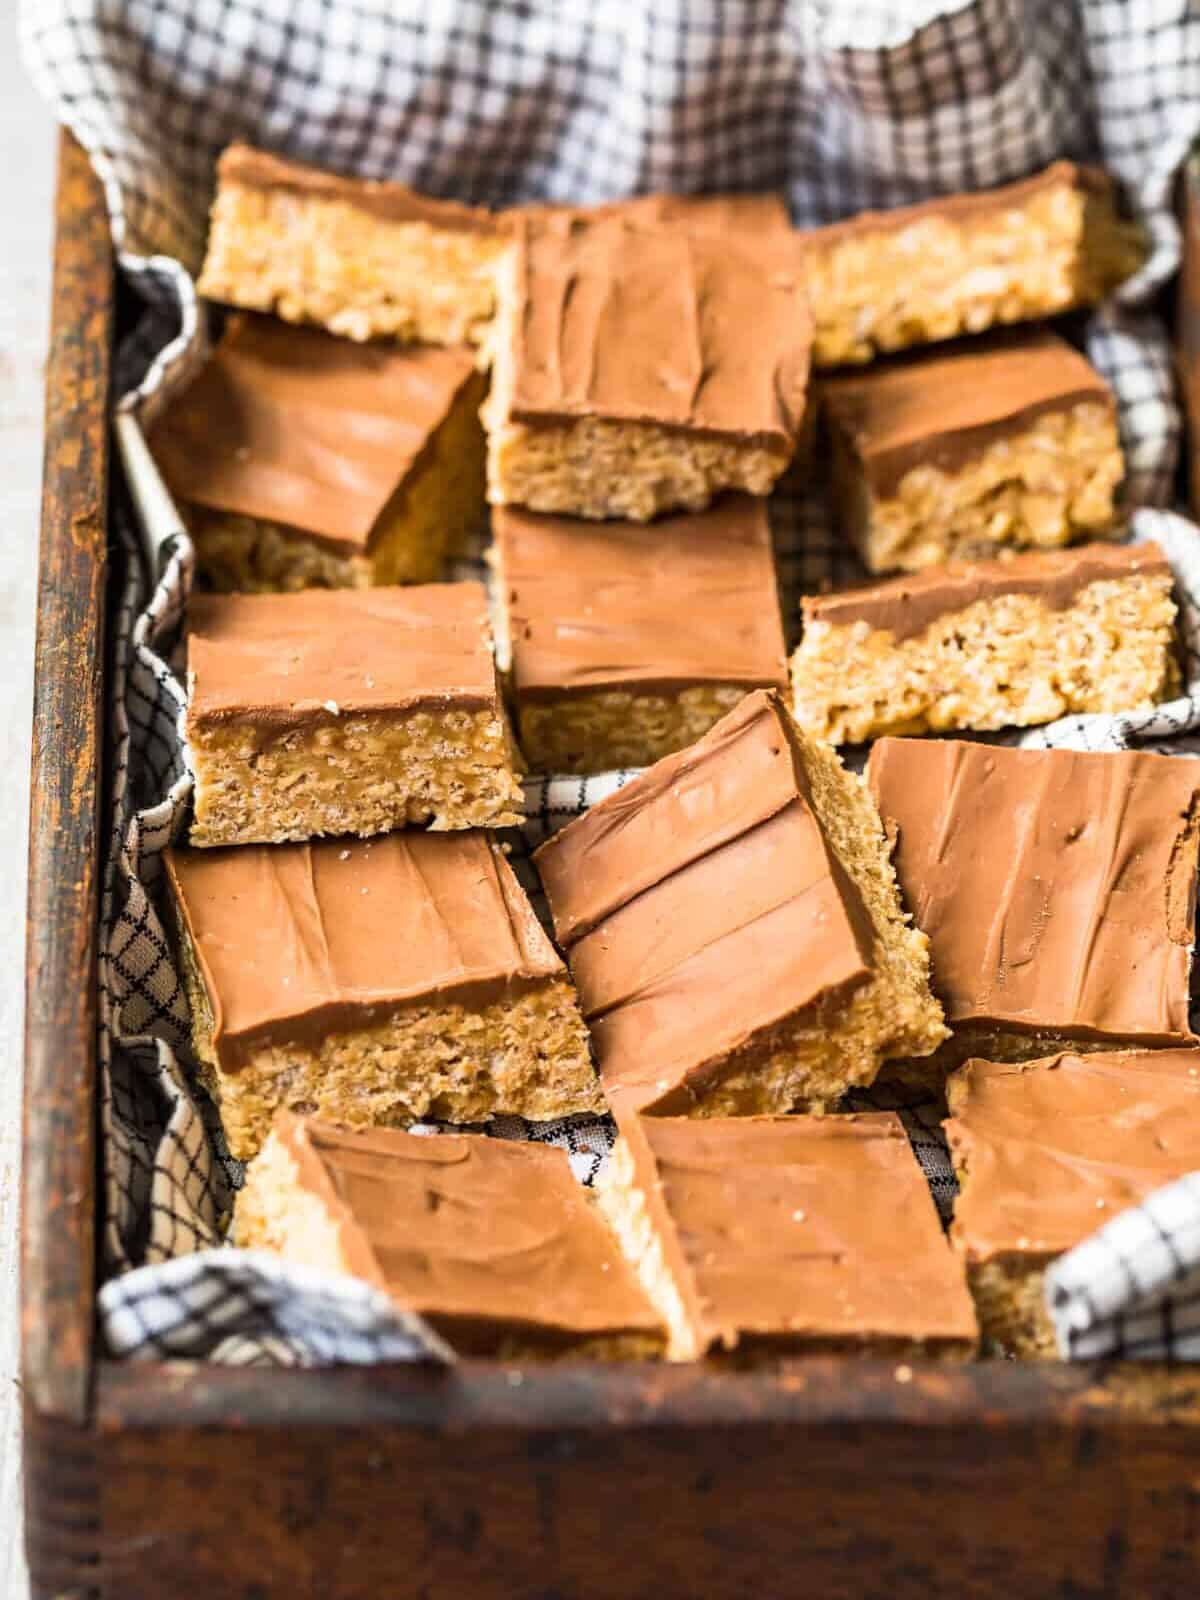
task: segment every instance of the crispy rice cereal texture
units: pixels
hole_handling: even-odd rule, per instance
[[[1058,177],[1014,202],[959,216],[951,209],[922,208],[900,227],[888,226],[885,215],[878,229],[817,231],[811,238],[809,291],[816,325],[814,360],[822,368],[869,361],[877,354],[982,331],[990,327],[1038,319],[1096,303],[1140,265],[1145,250],[1139,231],[1116,218],[1111,189],[1078,183],[1065,163]]]
[[[519,705],[517,713],[518,736],[521,749],[532,771],[589,774],[648,765],[695,742],[738,703],[745,691],[742,686],[697,685],[670,692],[643,692],[621,689],[565,694],[561,698]]]
[[[517,1114],[539,1121],[605,1109],[574,991],[566,978],[550,978],[513,995],[481,1006],[442,1000],[400,1007],[386,1019],[332,1031],[316,1042],[263,1043],[235,1071],[221,1067],[213,1041],[214,1016],[190,935],[178,919],[181,969],[192,1018],[194,1049],[205,1085],[218,1107],[231,1155],[246,1161],[258,1153],[278,1109],[320,1116],[352,1127],[409,1125],[424,1118],[461,1123],[485,1122],[500,1114]]]
[[[1055,1360],[1059,1355],[1053,1323],[1045,1303],[1044,1274],[1052,1259],[1002,1258],[967,1265],[967,1279],[975,1304],[985,1349],[995,1354],[1026,1359]]]
[[[496,265],[506,245],[499,231],[441,229],[424,220],[396,220],[382,217],[337,198],[241,183],[222,177],[212,212],[207,253],[198,287],[205,297],[240,307],[272,312],[288,321],[317,323],[334,333],[360,341],[382,337],[449,345],[478,343],[494,312]]]
[[[500,697],[483,588],[471,583],[254,595],[194,595],[189,607],[187,736],[195,786],[191,843],[206,846],[297,841],[330,834],[367,836],[414,824],[444,830],[513,825],[519,820],[523,792],[514,766],[518,758]]]
[[[504,411],[509,375],[503,362],[497,360],[491,393],[484,410],[489,442],[489,495],[494,504],[519,504],[534,510],[595,518],[624,517],[645,522],[670,509],[701,510],[723,489],[740,489],[756,495],[768,495],[790,460],[790,451],[687,436],[681,432],[652,424],[591,418],[565,423],[532,424],[508,420]]]
[[[845,770],[835,752],[801,735],[802,757],[820,827],[861,896],[872,925],[874,942],[871,976],[847,997],[832,997],[774,1027],[762,1031],[729,1056],[695,1108],[697,1116],[757,1115],[796,1110],[823,1111],[835,1105],[850,1088],[872,1083],[886,1058],[917,1056],[934,1051],[948,1036],[941,1007],[930,991],[929,943],[903,909],[883,832],[869,794],[860,779]]]
[[[841,624],[818,618],[809,622],[792,661],[795,715],[802,728],[835,744],[857,744],[880,736],[1039,725],[1071,713],[1114,713],[1150,707],[1176,694],[1181,678],[1173,646],[1174,607],[1169,573],[1100,580],[1086,586],[1064,610],[1050,606],[1032,594],[1006,594],[939,616],[915,637],[899,639],[862,619]]]
[[[493,384],[483,412],[488,439],[488,495],[492,503],[596,519],[622,517],[645,522],[670,509],[701,510],[723,489],[767,495],[792,458],[802,433],[808,381],[810,325],[799,251],[790,235],[774,234],[754,248],[723,249],[722,242],[678,226],[650,229],[614,217],[580,226],[561,217],[518,225],[513,250],[501,260],[497,274],[497,314],[489,342]],[[691,328],[689,340],[670,342],[663,333],[678,322]]]
[[[1005,438],[998,439],[953,472],[925,463],[907,471],[894,493],[882,498],[873,493],[850,446],[835,430],[833,444],[833,479],[841,526],[854,542],[867,568],[874,573],[913,572],[952,560],[984,558],[1006,548],[1054,548],[1085,538],[1116,537],[1121,531],[1114,498],[1125,473],[1114,410],[1102,404],[1082,403],[1061,411],[1047,412]]]
[[[609,1100],[649,1112],[706,1117],[828,1110],[851,1088],[873,1082],[885,1058],[933,1051],[947,1036],[940,1005],[930,991],[929,943],[903,910],[880,819],[862,780],[845,770],[833,750],[792,729],[777,695],[751,694],[699,744],[658,766],[545,845],[536,857],[593,1036]],[[809,909],[818,889],[827,923],[823,934]],[[791,939],[814,941],[809,963],[794,955]],[[679,856],[663,867],[660,853],[671,838]]]
[[[249,593],[431,582],[442,577],[447,560],[461,553],[485,522],[484,440],[477,413],[484,390],[482,378],[467,384],[410,475],[382,511],[364,552],[335,549],[304,531],[277,522],[191,505],[184,508],[184,519],[195,544],[199,573],[208,587],[216,591]]]
[[[189,726],[189,743],[195,776],[195,812],[189,842],[202,846],[297,841],[324,835],[373,835],[406,825],[429,825],[437,830],[518,825],[523,791],[513,767],[515,753],[502,711],[450,710],[379,715],[329,713],[320,725],[284,729],[265,740],[256,727]]]

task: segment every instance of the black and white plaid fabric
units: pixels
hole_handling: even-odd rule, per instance
[[[99,1305],[109,1347],[125,1356],[312,1363],[446,1357],[443,1346],[361,1283],[315,1276],[221,1244],[240,1171],[224,1150],[218,1120],[189,1068],[187,1011],[161,917],[161,853],[185,816],[191,784],[178,730],[183,695],[177,671],[191,548],[147,461],[138,426],[202,361],[208,329],[194,289],[216,154],[234,137],[362,175],[402,179],[430,193],[495,204],[534,199],[588,201],[641,192],[781,188],[802,225],[1016,179],[1060,157],[1099,161],[1120,178],[1154,245],[1145,269],[1085,325],[1086,349],[1118,394],[1135,536],[1163,543],[1179,580],[1187,657],[1185,694],[1150,714],[1069,719],[1023,737],[1024,744],[1200,749],[1200,530],[1169,512],[1180,429],[1163,329],[1149,307],[1177,262],[1178,238],[1167,204],[1172,178],[1200,130],[1200,13],[1185,0],[735,0],[714,8],[657,0],[594,7],[581,0],[390,0],[205,0],[22,0],[21,41],[33,77],[89,151],[105,186],[120,263],[145,310],[118,353],[121,448],[127,471],[115,509],[119,596],[111,680],[113,830],[103,911],[101,967],[106,1276]],[[1200,1355],[1188,1272],[1200,1272],[1200,1177],[1161,1193],[1061,1261],[1053,1273],[1053,1307],[1066,1354]],[[781,582],[790,618],[800,593],[853,577],[817,496],[786,488],[773,501]],[[527,825],[513,840],[517,869],[528,875],[528,848],[629,776],[530,782]],[[612,1141],[604,1120],[551,1125],[492,1124],[495,1136],[549,1139],[567,1148],[580,1181],[592,1180]],[[900,1106],[944,1217],[955,1186],[933,1107]]]

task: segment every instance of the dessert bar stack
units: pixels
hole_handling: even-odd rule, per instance
[[[963,1358],[979,1345],[1047,1354],[1040,1273],[1092,1223],[1196,1159],[1174,1122],[1195,1095],[1200,1047],[1188,1024],[1200,762],[1147,754],[1093,755],[886,736],[1011,728],[1158,703],[1178,687],[1171,571],[1156,547],[1124,545],[1115,403],[1098,373],[1042,319],[1097,302],[1141,257],[1105,176],[1061,163],[1021,184],[799,234],[774,196],[667,197],[492,211],[232,148],[222,157],[201,292],[232,308],[207,369],[155,424],[150,444],[194,534],[203,583],[189,610],[187,738],[195,784],[191,836],[167,860],[198,1060],[235,1155],[252,1161],[234,1220],[237,1241],[372,1282],[464,1353],[545,1360],[567,1354],[756,1364],[823,1349]],[[871,576],[859,589],[805,596],[800,647],[787,662],[767,499],[785,472],[816,484],[827,456],[836,524]],[[557,946],[538,922],[495,831],[521,821],[521,772],[582,775],[641,768],[535,852]],[[946,1096],[963,1198],[948,1238],[899,1117],[850,1107],[877,1080]],[[560,1149],[414,1125],[613,1115],[618,1141],[594,1191],[578,1185]],[[490,523],[492,586],[439,580]],[[844,765],[835,746],[872,742],[864,778]]]
[[[765,498],[790,463],[807,426],[811,327],[801,241],[764,196],[752,207],[677,200],[672,207],[608,207],[594,213],[551,211],[518,215],[498,277],[496,318],[490,335],[491,387],[484,409],[503,655],[522,750],[535,772],[591,772],[648,765],[699,738],[750,689],[785,687],[787,667]]]

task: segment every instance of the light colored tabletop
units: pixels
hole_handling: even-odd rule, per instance
[[[28,1592],[22,1548],[17,1263],[24,952],[24,916],[35,584],[42,448],[42,385],[48,326],[55,132],[50,114],[26,80],[10,38],[0,53],[0,158],[5,176],[4,250],[0,250],[0,1598],[24,1600]]]

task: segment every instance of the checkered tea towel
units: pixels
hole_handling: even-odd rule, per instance
[[[1177,262],[1178,236],[1167,205],[1173,176],[1200,129],[1200,15],[1183,0],[932,0],[729,0],[718,9],[676,0],[353,0],[23,0],[20,27],[25,60],[43,92],[88,150],[104,185],[120,262],[144,312],[117,352],[121,447],[127,470],[116,499],[114,656],[110,676],[112,836],[108,853],[100,957],[105,1276],[99,1310],[108,1345],[123,1356],[305,1362],[447,1357],[442,1345],[360,1283],[314,1276],[221,1243],[240,1175],[188,1059],[188,1015],[161,914],[162,851],[185,819],[191,783],[179,731],[181,620],[191,577],[191,547],[143,449],[139,424],[202,360],[208,328],[194,291],[216,154],[234,138],[366,176],[400,178],[429,193],[494,204],[537,199],[584,202],[643,192],[780,188],[803,225],[1017,179],[1060,157],[1101,162],[1120,179],[1154,246],[1145,269],[1086,323],[1087,351],[1117,392],[1136,537],[1160,540],[1178,576],[1187,653],[1185,694],[1150,714],[1070,719],[1025,736],[1025,744],[1200,749],[1200,530],[1161,509],[1171,498],[1180,427],[1163,330],[1150,306]],[[1053,1300],[1067,1353],[1088,1354],[1147,1297],[1186,1296],[1183,1276],[1200,1255],[1200,1182],[1168,1208],[1127,1213],[1059,1267]],[[801,592],[854,576],[827,523],[823,501],[780,493],[773,503],[782,590],[791,619]],[[533,781],[517,857],[628,775]],[[593,1178],[612,1141],[608,1123],[594,1120],[557,1125],[493,1124],[488,1132],[563,1144],[582,1182]],[[931,1106],[902,1109],[943,1214],[955,1185]],[[1193,1354],[1163,1309],[1136,1354]],[[1168,1236],[1151,1270],[1113,1270],[1157,1220]]]

